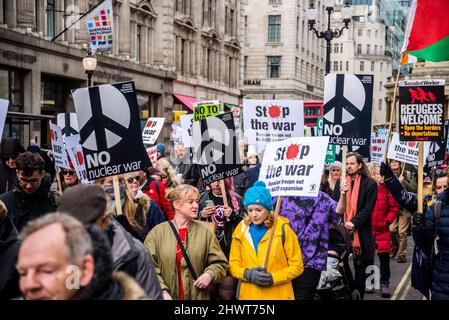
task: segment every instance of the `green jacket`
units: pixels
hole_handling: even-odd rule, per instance
[[[218,283],[225,277],[229,266],[227,260],[220,247],[219,243],[214,234],[206,225],[199,221],[193,220],[190,224],[186,235],[185,246],[188,255],[195,271],[198,277],[206,271],[213,277],[213,283]],[[178,273],[176,261],[177,241],[175,236],[167,221],[153,228],[145,239],[144,244],[151,254],[160,283],[161,289],[167,291],[173,299],[179,299],[179,290]],[[199,289],[193,285],[194,280],[189,270],[184,258],[181,261],[183,287],[185,300],[208,300],[210,297],[207,289]]]

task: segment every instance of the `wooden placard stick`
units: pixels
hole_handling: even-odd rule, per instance
[[[62,184],[60,174],[60,168],[56,166],[56,174],[57,178],[58,190],[61,194],[62,192]]]
[[[397,93],[399,78],[400,74],[401,64],[399,64],[396,77],[392,104],[390,114],[390,118],[387,137],[386,142],[384,157],[384,162],[387,162],[387,158],[389,142],[389,138],[392,132],[392,125],[395,118],[395,110]]]
[[[420,141],[418,144],[419,151],[418,156],[418,192],[417,196],[418,208],[418,212],[424,213],[423,212],[423,167],[424,161],[423,157],[424,151],[424,142]]]
[[[224,182],[224,180],[221,180],[220,183],[221,190],[223,198],[223,203],[225,207],[228,207],[228,201],[226,192],[226,188]],[[227,221],[230,221],[230,218],[228,217],[226,217]]]
[[[116,212],[117,215],[122,215],[122,207],[120,194],[120,190],[118,176],[116,175],[114,176],[113,177],[113,185],[115,198]]]

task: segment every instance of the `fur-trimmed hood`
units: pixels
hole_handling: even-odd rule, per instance
[[[113,272],[112,278],[118,281],[121,285],[123,289],[123,295],[122,300],[149,300],[144,291],[136,281],[131,277],[125,273],[120,271]]]

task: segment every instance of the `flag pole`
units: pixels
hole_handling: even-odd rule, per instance
[[[395,119],[395,109],[396,103],[397,91],[400,73],[401,65],[401,63],[399,63],[395,84],[393,96],[393,99],[390,114],[390,118],[388,132],[385,149],[384,158],[384,162],[387,162],[387,158],[389,143],[389,139],[391,135],[393,119]],[[402,57],[401,60],[402,62]]]
[[[419,140],[418,145],[419,152],[418,155],[418,191],[417,198],[418,208],[418,212],[423,213],[423,200],[422,202],[423,196],[423,174],[424,154],[424,142]]]
[[[95,9],[104,2],[107,0],[102,0],[101,2],[94,6],[85,13],[75,21],[68,27],[67,27],[57,35],[51,39],[51,42],[53,42],[63,34],[74,25],[77,23],[87,15]]]

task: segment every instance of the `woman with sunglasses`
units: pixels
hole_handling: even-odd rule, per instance
[[[70,168],[71,169],[62,168],[60,169],[60,173],[62,192],[63,192],[68,188],[75,186],[81,183],[78,177],[71,161],[69,162]],[[51,186],[51,190],[54,191],[59,191],[58,189],[58,185],[57,181],[54,181]]]
[[[97,183],[101,185],[112,201],[112,206],[115,214],[115,218],[121,223],[123,227],[137,239],[143,242],[149,231],[158,224],[165,221],[165,219],[157,204],[148,197],[140,192],[138,195],[139,177],[138,172],[124,174],[126,176],[119,176],[119,185],[122,209],[122,215],[118,217],[115,205],[115,195],[113,185],[113,178],[111,177],[104,178],[97,180]]]

